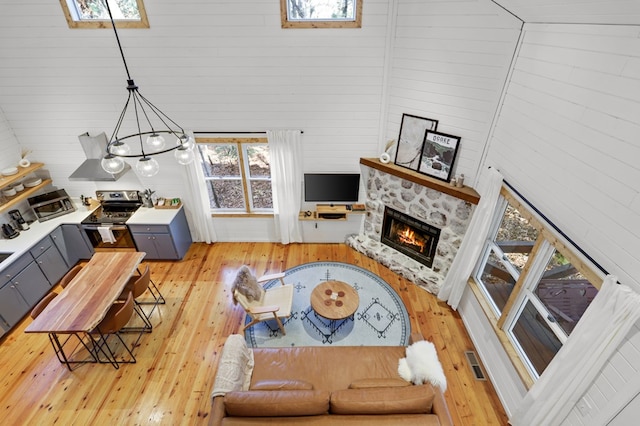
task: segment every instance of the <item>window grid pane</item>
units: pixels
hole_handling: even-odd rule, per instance
[[[315,20],[322,21],[355,21],[355,0],[287,0],[287,19],[293,21],[311,21]]]
[[[73,0],[73,5],[80,20],[109,20],[109,15],[103,0],[87,0],[83,1],[77,0]],[[118,0],[114,3],[117,7],[115,9],[113,3],[110,3],[112,13],[115,20],[139,20],[141,19],[137,4],[137,0]]]
[[[211,209],[245,210],[244,197],[244,193],[241,180],[231,179],[209,179],[207,182],[207,186]]]
[[[562,343],[548,325],[540,313],[530,301],[528,301],[520,314],[511,332],[512,336],[516,341],[519,348],[524,354],[524,358],[539,377],[541,375],[561,347]]]
[[[535,294],[565,334],[569,336],[596,295],[598,290],[556,249],[547,264],[544,272],[536,287]]]

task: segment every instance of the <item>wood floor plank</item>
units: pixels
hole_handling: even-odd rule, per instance
[[[24,328],[32,321],[27,317],[0,341],[0,405],[4,424],[162,424],[207,425],[211,391],[222,345],[227,336],[240,331],[244,316],[243,311],[231,301],[231,284],[239,267],[245,263],[258,274],[273,273],[308,262],[337,261],[361,266],[382,277],[399,295],[407,308],[412,330],[418,330],[435,345],[448,381],[446,396],[455,425],[505,425],[507,419],[491,383],[474,380],[463,351],[474,349],[460,317],[432,295],[399,276],[375,261],[342,244],[217,243],[213,244],[194,244],[181,262],[149,261],[151,276],[167,301],[152,314],[153,332],[143,335],[134,351],[138,363],[121,366],[118,371],[108,364],[83,365],[70,372],[56,360],[46,335],[24,333]]]

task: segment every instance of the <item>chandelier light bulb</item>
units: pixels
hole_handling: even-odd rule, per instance
[[[157,150],[159,150],[163,148],[165,144],[165,141],[164,137],[155,132],[148,136],[148,137],[146,141],[147,145],[152,149]]]
[[[143,177],[151,177],[155,175],[159,172],[159,166],[158,162],[154,159],[149,157],[140,158],[136,164],[136,170],[139,175]]]
[[[174,151],[174,155],[179,164],[183,165],[187,165],[194,161],[195,157],[194,152],[191,150],[185,147],[181,148],[179,148]]]
[[[123,171],[125,166],[125,162],[122,158],[115,156],[111,154],[107,154],[101,161],[101,165],[104,170],[109,173],[113,174],[117,174]]]
[[[111,146],[109,150],[111,154],[118,156],[122,156],[127,155],[130,153],[130,149],[129,145],[118,140],[111,145]]]
[[[178,145],[182,145],[184,147],[189,150],[193,150],[195,146],[194,140],[191,136],[184,134],[183,134],[178,138],[177,143]],[[181,149],[183,148],[178,148]]]

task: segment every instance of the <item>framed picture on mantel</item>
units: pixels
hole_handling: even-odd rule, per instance
[[[395,160],[396,165],[416,171],[418,170],[419,163],[426,131],[435,131],[437,127],[438,121],[431,119],[416,116],[408,114],[403,114],[401,124]]]
[[[424,174],[447,182],[450,180],[453,168],[453,164],[456,156],[460,141],[460,137],[434,131],[426,131],[422,148],[422,152],[420,158],[418,171]]]

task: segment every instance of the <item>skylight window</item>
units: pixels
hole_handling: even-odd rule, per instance
[[[143,0],[60,0],[61,4],[70,28],[110,28],[110,21],[105,1],[108,1],[115,21],[118,28],[148,28],[149,26],[146,14],[144,7]]]
[[[362,6],[362,0],[281,0],[281,6],[282,28],[361,28]]]

